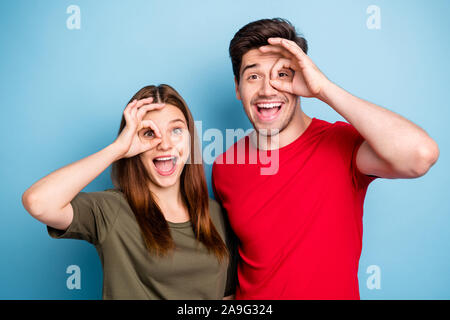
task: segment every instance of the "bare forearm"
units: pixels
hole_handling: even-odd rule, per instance
[[[23,201],[26,208],[30,213],[36,216],[42,215],[46,212],[54,212],[64,207],[85,187],[92,181],[110,165],[120,157],[121,152],[113,143],[105,148],[89,156],[61,168],[49,174],[32,185],[23,195]]]
[[[424,130],[412,122],[397,114],[374,104],[356,97],[331,82],[323,91],[319,99],[325,102],[354,126],[357,131],[361,134],[377,154],[386,161],[394,165],[399,164],[403,166],[407,166],[409,162],[415,162],[420,154],[427,152],[427,148],[431,148],[435,147],[435,143]]]

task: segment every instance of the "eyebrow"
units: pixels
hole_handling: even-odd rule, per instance
[[[259,67],[259,64],[257,63],[253,63],[255,64],[246,65],[243,69],[241,73],[241,75],[244,74],[245,71],[250,68]]]
[[[181,122],[185,124],[187,126],[186,122],[182,119],[180,118],[176,118],[178,119],[174,119],[170,121],[169,120],[169,124],[177,122]],[[144,131],[148,129],[149,128],[142,128],[141,131]]]
[[[183,119],[179,118],[175,119],[172,120],[168,122],[170,123],[179,122],[183,122],[185,125],[186,123]]]

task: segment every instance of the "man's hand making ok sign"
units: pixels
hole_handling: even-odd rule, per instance
[[[264,53],[279,53],[284,57],[279,59],[273,67],[271,73],[271,85],[278,90],[305,97],[318,97],[330,82],[326,77],[295,42],[281,38],[268,38],[269,45],[260,47],[259,50]],[[292,69],[295,73],[291,81],[276,80],[277,71],[283,68],[287,68]]]

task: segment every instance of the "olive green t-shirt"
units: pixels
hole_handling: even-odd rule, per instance
[[[204,245],[195,239],[191,222],[176,223],[168,222],[170,232],[175,244],[175,250],[167,256],[158,257],[149,253],[146,247],[138,224],[124,194],[117,189],[109,189],[101,192],[80,192],[71,202],[73,209],[73,220],[67,230],[63,231],[47,226],[48,234],[54,238],[69,238],[86,240],[95,246],[101,260],[103,271],[103,299],[220,299],[235,292],[236,280],[236,245],[234,236],[219,204],[214,199],[209,199],[210,216],[216,229],[228,247],[231,254],[230,258],[220,263],[213,253],[209,253]]]

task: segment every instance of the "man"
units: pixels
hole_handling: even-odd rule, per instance
[[[213,189],[217,198],[227,212],[230,223],[237,236],[239,253],[237,299],[360,299],[357,275],[362,245],[362,222],[364,198],[369,184],[376,178],[415,178],[424,175],[437,160],[439,153],[438,146],[421,128],[404,118],[386,109],[353,96],[327,79],[307,55],[307,41],[297,35],[293,26],[284,19],[263,19],[246,25],[236,33],[230,44],[230,53],[235,78],[236,94],[255,130],[218,157],[213,166]],[[307,115],[301,110],[299,97],[314,97],[326,103],[349,122],[330,123]],[[256,150],[266,156],[277,153],[277,169],[271,174],[261,174],[264,161],[248,162]],[[246,163],[235,161],[238,150],[244,150]]]

